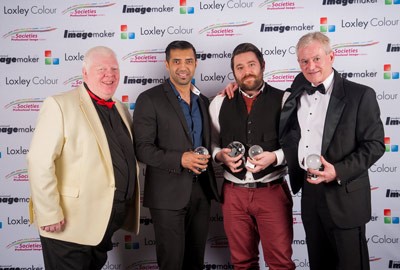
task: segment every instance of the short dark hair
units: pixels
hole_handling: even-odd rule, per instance
[[[195,59],[196,61],[196,51],[194,47],[190,42],[182,40],[178,40],[171,42],[166,48],[165,52],[166,56],[166,61],[168,62],[170,59],[170,51],[174,49],[184,50],[187,49],[192,49],[194,54]]]
[[[234,57],[242,53],[249,52],[253,52],[256,56],[260,64],[261,68],[264,68],[265,66],[265,62],[263,56],[261,52],[256,46],[251,43],[242,43],[238,45],[233,51],[231,59],[231,68],[233,72],[234,70]]]

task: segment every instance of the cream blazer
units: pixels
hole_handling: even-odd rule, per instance
[[[111,157],[106,136],[100,119],[93,103],[85,88],[81,86],[73,90],[47,98],[42,105],[27,157],[29,177],[31,192],[31,222],[35,222],[38,227],[58,223],[64,218],[66,222],[63,232],[51,233],[38,229],[42,236],[85,245],[97,245],[103,238],[111,213],[115,188],[115,182]],[[124,228],[138,234],[139,230],[140,200],[139,196],[140,192],[138,176],[135,185],[135,196],[130,205],[130,211]],[[132,137],[131,128],[131,117],[126,107],[120,102],[116,100],[115,105]]]

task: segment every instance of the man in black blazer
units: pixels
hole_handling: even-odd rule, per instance
[[[285,104],[281,113],[280,130],[280,142],[288,163],[290,176],[303,185],[301,204],[302,208],[302,218],[305,230],[310,266],[310,270],[348,270],[369,269],[369,258],[365,232],[366,223],[371,219],[371,198],[368,168],[384,154],[384,131],[380,116],[380,111],[373,88],[343,79],[333,67],[334,53],[330,47],[329,38],[319,32],[307,34],[300,39],[297,45],[297,56],[302,73],[295,78],[291,88],[291,94]],[[322,168],[318,171],[307,167],[307,157],[310,153],[321,155]],[[312,173],[316,177],[309,177]]]
[[[166,47],[166,59],[165,64],[170,76],[166,82],[141,93],[137,99],[133,117],[134,135],[138,160],[146,164],[146,169],[143,206],[150,208],[155,232],[157,260],[160,269],[164,270],[195,269],[203,269],[206,240],[208,232],[210,211],[210,203],[211,199],[220,200],[209,153],[205,155],[197,154],[192,150],[199,146],[203,146],[210,150],[211,135],[208,108],[209,102],[191,82],[194,75],[197,64],[195,47],[187,41],[173,41]]]

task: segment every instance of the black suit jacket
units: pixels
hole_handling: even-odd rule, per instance
[[[183,153],[193,148],[192,141],[187,123],[176,96],[168,80],[165,83],[154,87],[140,94],[137,99],[133,117],[134,135],[137,157],[139,161],[147,164],[145,178],[144,197],[143,206],[151,208],[176,210],[185,207],[189,200],[191,194],[193,179],[193,173],[181,166],[181,158]],[[211,153],[210,148],[211,143],[210,120],[208,111],[209,101],[206,97],[200,94],[199,99],[199,104],[202,116],[203,126],[203,144]],[[218,192],[212,165],[210,160],[207,170],[200,175],[200,180],[207,195],[211,199],[219,200]]]
[[[335,180],[327,184],[323,184],[329,210],[334,222],[339,227],[348,228],[362,225],[369,221],[371,216],[371,206],[370,183],[368,173],[369,167],[377,161],[385,152],[383,125],[380,118],[380,112],[375,93],[372,88],[343,79],[334,69],[334,84],[326,115],[325,125],[323,133],[321,155],[330,163],[334,165],[338,179],[342,180],[340,186]],[[280,142],[289,166],[290,178],[294,177],[298,190],[302,186],[305,176],[305,171],[300,168],[298,160],[298,145],[300,138],[300,129],[297,117],[297,106],[305,84],[310,84],[305,78],[303,74],[299,74],[293,83],[291,89],[292,93],[287,100],[281,113],[280,130]]]

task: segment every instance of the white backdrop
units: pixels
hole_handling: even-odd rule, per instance
[[[252,42],[263,52],[266,62],[265,80],[273,86],[283,89],[288,87],[299,70],[294,47],[299,37],[310,31],[322,31],[330,37],[336,54],[335,67],[343,76],[374,88],[380,105],[385,131],[387,152],[370,170],[372,197],[372,220],[367,227],[367,235],[370,251],[371,269],[376,270],[400,268],[399,241],[400,234],[399,173],[399,123],[400,19],[400,0],[295,0],[291,1],[279,0],[254,1],[248,0],[181,0],[159,1],[151,0],[95,2],[83,1],[44,1],[2,0],[0,7],[0,188],[0,269],[44,269],[37,229],[29,225],[27,206],[29,199],[29,186],[25,160],[41,103],[45,97],[81,85],[81,65],[85,50],[96,45],[107,45],[116,51],[121,65],[121,82],[116,94],[132,111],[139,93],[165,80],[167,76],[164,65],[164,50],[168,43],[177,39],[184,39],[193,43],[200,55],[194,82],[206,96],[212,97],[229,82],[233,80],[230,64],[231,51],[241,42]],[[136,237],[121,230],[113,238],[114,248],[104,269],[156,269],[155,242],[151,218],[147,209],[142,207],[140,236]],[[204,269],[232,269],[222,223],[223,219],[219,205],[213,203]],[[300,194],[294,197],[293,220],[295,233],[293,258],[298,269],[309,269],[300,211]]]

